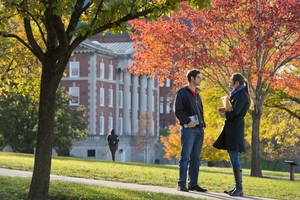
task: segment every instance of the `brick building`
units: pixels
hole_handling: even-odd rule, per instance
[[[139,76],[131,74],[125,69],[133,62],[133,53],[132,42],[127,34],[119,36],[109,35],[104,37],[99,35],[85,41],[78,46],[70,59],[66,70],[66,74],[61,81],[61,86],[65,87],[70,93],[72,97],[69,107],[75,107],[81,105],[86,107],[87,114],[85,119],[89,129],[89,136],[87,140],[74,143],[70,155],[75,157],[90,158],[105,160],[110,160],[110,156],[106,141],[106,137],[112,127],[120,137],[119,150],[116,154],[116,160],[120,161],[156,163],[168,162],[163,157],[164,154],[162,146],[159,141],[159,132],[160,128],[165,128],[170,124],[174,124],[175,122],[170,100],[168,96],[171,86],[168,79],[165,87],[160,87],[157,80],[143,75]],[[137,131],[138,117],[146,110],[151,114],[152,125],[151,138],[153,143],[153,147],[143,151],[139,151],[135,150],[135,139],[133,136]]]

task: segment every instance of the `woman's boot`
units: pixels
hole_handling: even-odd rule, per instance
[[[242,180],[242,169],[238,168],[233,168],[233,170],[235,181],[235,190],[231,192],[229,192],[229,195],[232,196],[243,196]]]
[[[228,194],[234,191],[235,189],[235,187],[230,190],[224,190],[224,193]]]

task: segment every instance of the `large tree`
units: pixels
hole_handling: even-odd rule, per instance
[[[28,199],[47,199],[50,176],[54,118],[55,94],[70,57],[73,51],[81,42],[94,35],[101,32],[110,31],[114,33],[120,32],[125,29],[127,20],[144,17],[150,20],[154,19],[163,14],[167,14],[171,11],[176,9],[181,0],[121,0],[97,0],[93,1],[81,0],[52,0],[46,1],[42,0],[38,1],[34,0],[0,0],[0,36],[15,39],[26,48],[30,50],[37,59],[42,65],[42,69],[40,93],[39,119],[36,150],[33,174]],[[209,0],[189,0],[190,4],[198,8],[202,8],[209,5]],[[25,32],[26,36],[19,34]],[[21,19],[21,24],[17,19]]]
[[[129,70],[137,74],[144,73],[162,80],[167,77],[179,84],[185,83],[183,78],[186,70],[192,68],[199,68],[206,80],[220,84],[228,95],[229,92],[228,83],[231,73],[240,72],[245,76],[250,87],[253,106],[249,111],[252,117],[252,137],[251,176],[262,177],[260,157],[260,136],[259,131],[263,105],[271,87],[277,88],[281,87],[294,96],[299,94],[299,81],[298,70],[300,54],[300,5],[298,0],[262,0],[252,1],[244,0],[240,1],[230,0],[213,0],[211,9],[199,12],[184,4],[181,9],[169,18],[162,18],[155,23],[139,20],[135,20],[132,24],[134,32],[132,36],[136,49],[135,61]]]
[[[3,138],[3,143],[10,146],[14,152],[29,153],[33,153],[36,145],[36,138],[38,122],[38,108],[39,102],[27,94],[14,92],[4,92],[2,96],[0,96],[0,134]],[[71,99],[70,95],[66,94],[63,88],[59,88],[57,91],[56,98],[55,118],[53,147],[56,151],[58,155],[67,155],[71,149],[72,141],[77,140],[84,139],[88,136],[87,125],[83,118],[85,114],[85,107],[80,106],[75,109],[68,108],[68,106]]]

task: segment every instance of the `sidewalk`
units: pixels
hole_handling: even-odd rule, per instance
[[[179,195],[188,196],[196,198],[202,198],[212,200],[228,200],[232,199],[239,200],[271,200],[271,199],[256,197],[247,196],[239,197],[232,197],[227,194],[223,193],[219,193],[211,192],[201,193],[192,191],[188,192],[180,192],[175,189],[177,188],[169,188],[157,186],[141,185],[129,183],[125,183],[108,181],[97,180],[81,178],[69,177],[65,176],[51,175],[50,178],[52,180],[57,180],[61,181],[74,182],[84,184],[98,185],[100,186],[116,188],[123,188],[133,190],[140,190],[152,192],[156,192],[172,194]],[[29,178],[32,176],[32,172],[24,171],[12,170],[8,169],[0,168],[0,175],[3,176],[12,176],[12,177],[16,176]]]

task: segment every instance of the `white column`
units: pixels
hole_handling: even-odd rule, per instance
[[[122,72],[119,67],[118,69],[117,67],[116,72],[116,87],[115,94],[116,98],[115,103],[115,116],[114,121],[115,119],[114,127],[114,131],[115,129],[116,134],[120,135],[119,130],[119,109],[120,111],[119,104],[119,85],[120,75]]]
[[[132,75],[132,91],[131,108],[131,122],[132,122],[131,126],[132,132],[133,134],[137,132],[138,114],[138,106],[139,102],[138,97],[138,76],[136,75]]]
[[[88,94],[89,100],[88,98],[89,105],[88,103],[89,113],[88,112],[89,120],[89,134],[96,134],[96,94],[98,94],[100,92],[95,90],[97,89],[96,85],[96,73],[96,54],[94,54],[94,55],[90,57],[89,64],[89,72],[88,76],[89,90]]]
[[[140,94],[139,92],[140,96],[139,103],[140,103],[139,105],[140,107],[139,106],[140,115],[143,114],[146,109],[146,102],[147,104],[146,95],[146,88],[147,80],[146,75],[141,75],[140,78]]]
[[[125,72],[124,70],[124,80],[123,97],[124,102],[123,105],[124,105],[123,112],[123,130],[124,130],[123,134],[126,135],[130,135],[131,131],[130,130],[130,106],[129,108],[130,102],[130,88],[131,76],[129,72]]]
[[[147,85],[147,103],[148,101],[147,109],[150,115],[152,116],[153,112],[154,112],[153,101],[153,86],[154,82],[153,78],[148,78],[150,79],[147,79],[148,84]]]
[[[154,82],[153,78],[149,78],[148,80],[147,78],[147,100],[148,104],[147,105],[147,109],[149,113],[151,119],[150,122],[151,120],[151,125],[152,129],[151,130],[151,134],[154,135],[154,125],[153,121],[154,117],[153,116],[154,112],[153,101],[153,86]]]

